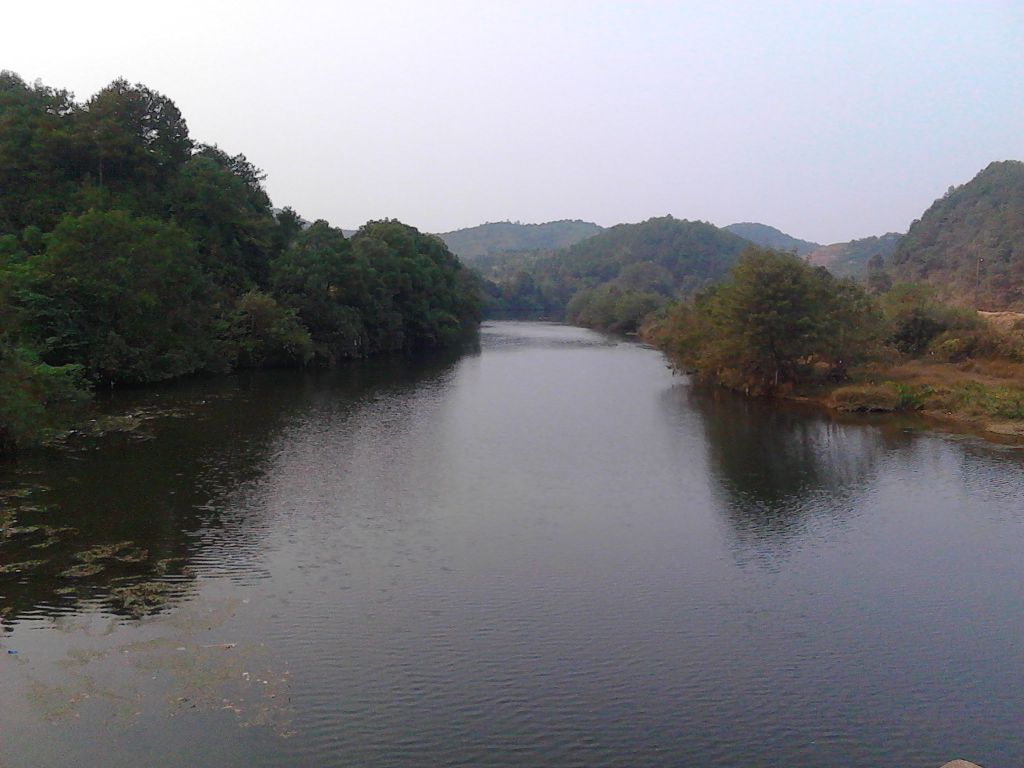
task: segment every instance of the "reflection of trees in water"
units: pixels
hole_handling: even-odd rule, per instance
[[[980,510],[1017,510],[1024,518],[1024,508],[1018,502],[1024,492],[1024,452],[1018,447],[1002,447],[982,442],[976,437],[933,434],[920,428],[930,426],[918,419],[842,417],[814,408],[785,403],[751,400],[720,390],[688,387],[680,388],[693,412],[698,415],[708,447],[709,469],[718,490],[721,509],[740,557],[771,560],[799,545],[814,526],[823,523],[832,528],[843,526],[862,507],[864,493],[884,468],[886,475],[905,485],[907,494],[936,491],[959,494],[978,502],[971,507],[975,515]]]
[[[180,383],[172,386],[120,393],[106,406],[109,410],[136,411],[152,418],[132,434],[108,436],[98,445],[69,453],[29,456],[0,473],[0,622],[9,623],[26,616],[48,616],[75,610],[85,601],[100,600],[110,610],[129,617],[152,613],[190,592],[197,573],[216,573],[244,579],[257,574],[261,546],[267,529],[266,508],[246,501],[273,463],[278,444],[291,425],[325,408],[358,410],[380,397],[424,386],[448,375],[461,353],[447,352],[434,355],[386,358],[347,365],[335,370],[303,374],[292,371],[264,372]]]
[[[720,491],[724,513],[740,549],[770,555],[789,548],[814,520],[826,518],[838,523],[854,512],[857,496],[874,474],[882,456],[892,441],[903,442],[910,438],[899,433],[839,423],[818,411],[781,404],[750,400],[722,391],[691,387],[687,389],[687,402],[701,418],[708,447],[710,469]]]
[[[963,514],[986,516],[994,515],[1001,519],[1024,519],[1024,460],[1024,446],[1017,442],[999,444],[985,441],[974,435],[954,434],[934,436],[914,442],[913,451],[904,452],[904,463],[914,469],[917,475],[926,474],[936,479],[936,487],[929,488],[930,492],[941,492],[950,497],[969,502],[962,504]]]

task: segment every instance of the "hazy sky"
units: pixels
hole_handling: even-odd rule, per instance
[[[4,2],[0,66],[86,98],[119,75],[170,95],[187,119],[193,137],[245,155],[268,173],[267,188],[275,204],[349,228],[371,218],[394,217],[433,232],[507,219],[528,222],[577,217],[607,225],[667,214],[721,224],[757,220],[823,243],[905,229],[948,185],[964,183],[992,160],[1024,159],[1024,0],[958,2],[571,2],[522,0],[457,2],[216,2],[75,2]]]

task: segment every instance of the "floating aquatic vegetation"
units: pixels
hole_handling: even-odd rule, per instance
[[[24,499],[30,497],[37,488],[25,487],[17,487],[19,488],[0,489],[0,499]]]
[[[168,603],[168,594],[171,588],[168,583],[153,581],[155,582],[144,582],[111,590],[110,601],[115,608],[127,612],[136,619],[157,611]]]
[[[132,723],[142,712],[164,704],[169,718],[194,710],[231,713],[240,728],[262,727],[282,738],[294,735],[294,709],[291,703],[289,671],[286,663],[262,643],[231,637],[225,629],[243,601],[231,598],[145,618],[141,625],[149,638],[130,642],[107,641],[135,631],[114,618],[106,630],[97,632],[94,624],[80,618],[59,618],[54,623],[59,630],[74,633],[80,642],[49,668],[40,664],[20,670],[26,682],[25,699],[47,720],[55,723],[76,718],[90,705],[96,713],[109,712],[109,725]],[[170,596],[171,584],[152,582],[122,587],[114,591],[130,605],[135,598],[146,600],[155,595]]]
[[[74,554],[74,558],[83,563],[92,563],[105,560],[111,560],[125,562],[139,562],[149,556],[146,551],[137,547],[130,541],[125,541],[112,544],[98,545]]]
[[[165,575],[174,570],[173,566],[183,563],[187,560],[183,557],[171,557],[158,560],[154,565],[155,572],[160,575]]]
[[[43,525],[36,525],[15,529],[19,538],[35,537],[41,539],[35,543],[28,545],[33,549],[43,549],[48,548],[60,542],[63,537],[77,533],[77,529],[66,527],[58,527]]]
[[[85,563],[71,567],[62,572],[60,576],[64,578],[86,578],[105,571],[105,566],[99,563],[91,562],[93,563]]]
[[[136,563],[143,562],[148,559],[149,555],[148,550],[140,547],[131,547],[126,550],[123,550],[114,556],[113,559],[119,562],[128,563]]]
[[[32,570],[45,563],[45,560],[29,560],[4,565],[0,565],[0,574],[19,573]]]

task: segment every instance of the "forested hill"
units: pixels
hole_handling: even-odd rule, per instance
[[[439,234],[450,250],[466,262],[471,263],[483,256],[514,252],[523,252],[543,250],[552,251],[573,245],[602,231],[602,227],[596,224],[579,220],[562,220],[538,224],[523,224],[516,222],[495,222]]]
[[[748,222],[727,225],[724,229],[759,246],[787,252],[794,252],[798,255],[803,256],[821,247],[818,243],[811,242],[793,237],[775,228],[764,224]]]
[[[935,287],[942,298],[966,305],[977,305],[984,309],[1024,309],[1024,163],[1017,161],[993,162],[967,184],[951,188],[914,223],[891,256],[890,265],[894,280],[927,282]]]
[[[835,275],[842,277],[853,277],[859,279],[866,277],[870,263],[875,263],[880,267],[896,248],[903,236],[898,233],[888,233],[879,237],[870,237],[828,245],[820,246],[807,254],[808,261],[817,266],[824,266]]]
[[[55,423],[61,405],[80,400],[91,384],[147,383],[201,371],[222,371],[244,367],[330,365],[343,358],[450,343],[479,319],[479,284],[440,240],[394,220],[367,223],[350,239],[323,221],[308,226],[289,208],[275,214],[262,184],[264,175],[243,156],[192,140],[184,118],[169,97],[119,79],[82,104],[66,91],[27,83],[10,71],[0,75],[0,453],[37,437]]]
[[[500,289],[495,298],[495,309],[509,313],[561,317],[584,325],[632,331],[642,318],[671,299],[692,294],[724,276],[735,261],[737,254],[750,245],[748,241],[705,222],[685,221],[668,216],[634,224],[617,225],[562,251],[537,260],[521,270],[508,270],[497,277]]]

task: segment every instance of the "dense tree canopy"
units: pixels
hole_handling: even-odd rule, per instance
[[[752,247],[743,253],[726,281],[700,294],[694,302],[678,303],[662,326],[661,340],[677,360],[706,377],[730,387],[754,393],[770,392],[817,377],[842,378],[850,365],[859,361],[881,338],[883,331],[881,316],[872,299],[855,283],[834,278],[827,270],[810,266],[793,254]]]
[[[705,222],[686,221],[667,216],[635,224],[623,224],[605,230],[566,249],[548,254],[539,254],[526,261],[509,260],[493,264],[483,274],[497,285],[492,311],[560,318],[594,327],[627,331],[636,330],[642,312],[665,305],[670,299],[688,296],[722,278],[734,262],[737,254],[750,243],[741,238]]]
[[[486,265],[491,259],[510,254],[522,254],[535,251],[551,251],[567,247],[601,232],[602,228],[596,224],[579,220],[563,220],[536,224],[524,224],[517,222],[494,222],[444,233],[438,235],[452,251],[465,262],[474,266]]]
[[[29,439],[52,419],[54,403],[76,401],[86,382],[148,383],[200,371],[246,367],[323,364],[379,352],[448,344],[478,320],[479,284],[439,240],[396,221],[370,222],[350,240],[323,221],[308,228],[290,208],[275,213],[263,185],[264,175],[245,156],[193,141],[183,116],[171,99],[145,86],[118,79],[82,104],[67,92],[25,82],[12,72],[0,72],[0,349],[0,452]]]

